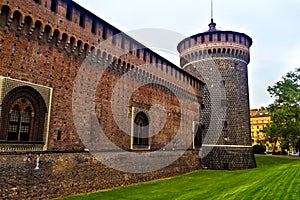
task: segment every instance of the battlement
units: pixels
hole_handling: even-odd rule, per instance
[[[230,57],[238,59],[248,63],[250,62],[250,54],[249,49],[252,44],[252,39],[244,33],[235,32],[231,31],[222,31],[217,30],[213,31],[208,31],[203,33],[197,34],[183,40],[178,44],[177,48],[181,56],[180,64],[183,68],[187,63],[200,59],[204,59],[208,57]]]
[[[178,67],[163,57],[154,52],[129,36],[123,33],[118,29],[95,15],[71,0],[28,0],[18,1],[16,0],[6,1],[0,0],[1,13],[0,18],[0,26],[15,31],[17,35],[25,35],[29,38],[62,50],[69,54],[74,54],[82,58],[90,56],[95,60],[114,60],[118,59],[117,63],[123,64],[132,68],[146,63],[155,64],[156,67],[166,72],[171,71],[170,75],[179,80],[184,77],[194,85],[198,85],[202,84],[197,78]],[[120,52],[125,52],[124,58],[117,58]]]
[[[232,43],[237,44],[250,48],[252,44],[252,39],[248,36],[246,34],[232,31],[222,31],[216,30],[218,31],[210,31],[197,34],[183,40],[179,43],[177,48],[179,52],[180,53],[181,53],[187,49],[196,46],[203,44],[218,43]]]

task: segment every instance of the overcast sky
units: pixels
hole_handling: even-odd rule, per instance
[[[300,9],[300,0],[214,0],[214,20],[217,24],[217,28],[223,30],[229,30],[246,33],[253,39],[253,44],[251,48],[251,61],[248,67],[249,75],[250,108],[266,106],[272,102],[267,91],[267,87],[280,80],[283,75],[299,66],[300,48]],[[190,36],[207,30],[210,19],[210,0],[74,0],[76,2],[124,32],[144,28],[159,28],[174,31],[186,36]],[[173,58],[171,61],[178,65],[180,61]]]

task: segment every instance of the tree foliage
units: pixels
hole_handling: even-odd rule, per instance
[[[277,141],[280,143],[282,150],[287,150],[291,147],[299,150],[300,146],[300,68],[296,68],[295,71],[287,73],[285,76],[283,76],[281,81],[276,82],[273,86],[269,86],[268,91],[272,97],[276,98],[275,99],[274,103],[270,104],[268,108],[272,115],[271,117],[272,121],[269,125],[265,130],[267,137],[266,137],[269,142],[275,145]]]

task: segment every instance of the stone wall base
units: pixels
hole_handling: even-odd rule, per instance
[[[196,170],[201,169],[198,152],[193,150],[188,150],[180,158],[169,166],[153,172],[145,173],[127,173],[116,170],[106,166],[96,159],[88,152],[73,152],[69,153],[55,152],[18,153],[0,153],[0,199],[47,199],[77,194],[126,185],[179,175]],[[39,160],[38,170],[36,169],[38,156]]]

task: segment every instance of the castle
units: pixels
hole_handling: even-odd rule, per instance
[[[249,48],[252,44],[251,38],[243,33],[216,30],[216,25],[212,19],[207,32],[197,34],[185,39],[178,44],[181,68],[175,65],[134,39],[70,0],[0,0],[0,51],[1,55],[0,82],[0,131],[0,198],[49,198],[102,189],[176,175],[203,168],[218,169],[244,169],[256,167],[251,145],[249,121],[249,105],[247,65],[250,60]]]

